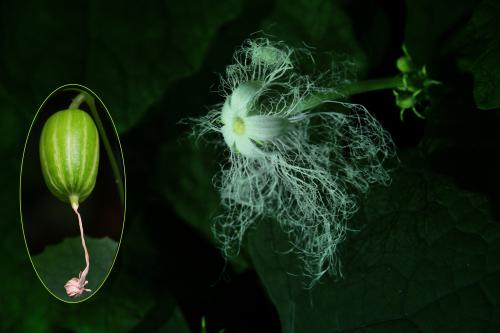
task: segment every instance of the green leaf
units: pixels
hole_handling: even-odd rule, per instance
[[[301,276],[301,264],[294,255],[285,252],[291,248],[287,237],[273,221],[263,221],[248,238],[249,251],[258,274],[279,313],[283,332],[402,332],[479,332],[500,330],[500,296],[498,280],[500,276],[500,224],[492,222],[486,200],[479,195],[462,191],[445,179],[434,174],[427,169],[420,154],[405,154],[402,164],[395,173],[391,187],[377,187],[372,190],[352,222],[360,231],[346,242],[342,252],[344,278],[337,281],[328,278],[311,290],[305,290]]]
[[[500,5],[497,1],[485,0],[480,3],[476,8],[472,17],[465,28],[464,32],[460,36],[455,46],[458,50],[460,67],[465,70],[472,73],[474,80],[474,96],[477,107],[481,109],[492,109],[500,107],[500,62],[499,58],[500,50],[500,23],[498,19],[500,12]]]
[[[19,101],[29,110],[35,111],[37,107],[50,92],[62,84],[77,83],[87,85],[104,101],[114,119],[119,131],[123,132],[132,127],[159,98],[174,81],[192,74],[201,68],[206,53],[218,29],[224,24],[237,16],[241,5],[241,0],[233,0],[215,3],[207,0],[193,1],[149,1],[145,2],[126,0],[118,4],[111,2],[78,0],[70,3],[60,0],[16,2],[11,0],[2,4],[0,19],[3,23],[0,35],[0,47],[3,51],[0,56],[1,80],[7,89],[23,95]]]
[[[85,268],[84,253],[80,237],[66,238],[59,244],[47,246],[41,254],[32,257],[33,263],[42,281],[49,290],[63,300],[72,301],[79,301],[88,297],[100,287],[111,268],[119,244],[108,237],[97,239],[86,236],[85,239],[91,261],[90,271],[88,277],[89,283],[86,287],[92,290],[92,292],[87,292],[77,299],[73,299],[67,296],[63,285],[72,277],[78,277],[78,273]]]

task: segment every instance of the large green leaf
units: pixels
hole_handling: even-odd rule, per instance
[[[85,237],[86,243],[91,259],[91,270],[88,277],[89,283],[86,287],[93,291],[90,293],[84,293],[79,299],[71,299],[65,292],[64,285],[69,279],[79,275],[77,274],[85,268],[84,254],[80,237],[67,238],[57,245],[48,245],[41,254],[32,257],[33,263],[41,279],[49,290],[60,298],[69,301],[79,301],[88,297],[100,287],[111,268],[117,250],[118,244],[109,238],[95,239],[89,236]]]
[[[344,278],[337,281],[328,278],[311,290],[305,290],[300,274],[301,265],[295,256],[286,252],[290,247],[287,237],[274,221],[263,221],[248,239],[251,256],[258,273],[280,315],[283,332],[414,332],[482,332],[500,330],[500,288],[497,281],[500,277],[500,225],[491,220],[487,203],[480,195],[461,191],[446,179],[436,176],[426,168],[420,155],[402,156],[402,166],[395,172],[392,186],[374,188],[367,197],[362,208],[353,221],[353,226],[361,230],[345,243],[343,251]]]
[[[188,2],[179,0],[166,2],[160,1],[141,2],[128,0],[117,3],[102,1],[75,1],[70,3],[60,0],[40,1],[3,1],[0,17],[2,24],[0,35],[0,58],[1,80],[9,92],[23,96],[19,101],[25,108],[34,112],[49,92],[61,85],[69,83],[79,83],[87,85],[97,93],[108,107],[120,132],[127,130],[137,122],[148,108],[159,99],[172,82],[195,72],[201,67],[206,52],[218,29],[226,22],[237,16],[240,9],[240,0],[234,0],[214,3],[206,0]]]

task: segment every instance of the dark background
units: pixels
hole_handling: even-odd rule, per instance
[[[359,332],[492,332],[500,330],[500,228],[498,224],[500,67],[499,5],[494,1],[279,1],[72,1],[0,1],[0,149],[1,153],[0,220],[1,249],[0,282],[0,330],[12,332],[200,332],[201,317],[206,317],[208,332]],[[196,147],[185,137],[189,128],[177,123],[183,118],[205,114],[207,107],[223,100],[217,93],[218,76],[231,61],[234,50],[258,30],[298,47],[304,43],[335,58],[355,60],[359,79],[397,75],[395,64],[404,42],[417,65],[426,65],[431,76],[443,83],[431,92],[431,102],[424,121],[407,112],[402,123],[391,91],[366,93],[351,100],[366,106],[393,136],[401,163],[390,187],[376,187],[361,200],[362,208],[352,222],[363,231],[352,236],[343,247],[344,280],[326,279],[314,290],[304,290],[301,279],[287,274],[301,267],[295,256],[278,254],[287,248],[286,236],[271,221],[263,221],[249,233],[241,256],[226,263],[210,236],[211,218],[219,212],[218,197],[210,182],[224,153],[207,144]],[[127,216],[120,254],[106,283],[95,296],[81,304],[65,304],[52,297],[38,281],[28,257],[21,231],[18,196],[20,162],[28,129],[38,107],[50,92],[66,83],[80,83],[92,89],[105,102],[120,132],[127,171]],[[318,72],[328,69],[318,62]]]

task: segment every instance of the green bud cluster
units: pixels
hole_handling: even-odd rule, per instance
[[[424,115],[417,110],[429,100],[429,87],[439,84],[441,82],[430,79],[425,65],[421,67],[416,66],[404,45],[402,48],[404,54],[396,62],[396,66],[401,73],[402,77],[402,85],[393,90],[396,104],[400,109],[400,118],[403,122],[403,116],[405,111],[411,109],[416,116],[422,119],[425,119]],[[424,106],[424,114],[426,110]]]

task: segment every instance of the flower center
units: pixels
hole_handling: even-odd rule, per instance
[[[233,130],[236,134],[241,136],[242,135],[245,133],[245,124],[242,118],[238,117],[236,117],[233,121],[232,128],[233,126]]]

